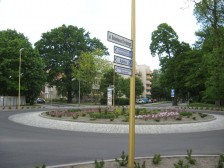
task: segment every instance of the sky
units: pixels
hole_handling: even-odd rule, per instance
[[[24,34],[29,40],[33,44],[41,39],[41,34],[47,32],[55,28],[62,26],[62,24],[76,26],[79,28],[83,28],[90,33],[90,38],[97,37],[109,50],[110,56],[107,56],[109,60],[113,61],[114,58],[113,43],[107,41],[107,31],[109,31],[127,38],[131,40],[131,0],[0,0],[0,31],[10,29],[12,29]],[[199,27],[193,14],[193,5],[186,3],[186,0],[136,0],[136,64],[141,65],[148,65],[152,70],[160,68],[158,57],[152,57],[149,48],[151,41],[151,33],[156,30],[158,25],[162,23],[166,23],[172,27],[179,37],[179,41],[183,41],[192,45],[196,40],[195,32],[199,29]]]

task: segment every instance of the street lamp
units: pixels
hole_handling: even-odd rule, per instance
[[[19,76],[18,89],[18,110],[20,110],[21,99],[20,96],[20,80],[21,66],[21,54],[24,49],[25,48],[21,48],[19,51],[20,54],[19,59]]]

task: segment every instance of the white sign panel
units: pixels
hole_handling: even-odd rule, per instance
[[[115,64],[114,69],[115,67],[115,72],[117,72],[117,73],[131,76],[132,74],[132,69],[127,68],[119,66],[116,66]]]
[[[107,33],[107,40],[113,43],[123,46],[128,48],[132,48],[132,40],[126,38],[116,34],[109,31]]]
[[[132,58],[132,51],[126,49],[116,46],[114,46],[114,53],[120,55],[127,57]]]
[[[132,67],[132,60],[126,59],[115,55],[114,58],[114,63],[115,63],[127,66]]]
[[[112,88],[107,88],[107,104],[108,106],[112,106]]]

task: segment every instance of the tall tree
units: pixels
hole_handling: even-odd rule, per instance
[[[47,77],[49,85],[54,85],[61,90],[66,91],[67,99],[67,103],[71,103],[74,96],[74,89],[75,81],[77,84],[76,76],[74,76],[74,70],[79,68],[73,68],[78,66],[77,61],[81,57],[81,53],[85,52],[89,52],[93,51],[97,49],[101,49],[104,53],[104,54],[108,54],[107,49],[98,39],[94,38],[90,38],[90,34],[83,29],[84,28],[80,28],[73,26],[68,26],[62,25],[62,26],[51,30],[50,32],[44,33],[42,35],[42,39],[35,43],[35,45],[44,61],[45,65],[45,69],[48,73],[47,72]]]
[[[151,39],[150,49],[152,56],[154,56],[158,55],[161,60],[162,57],[166,57],[170,58],[174,55],[178,45],[179,45],[178,36],[171,26],[170,26],[166,23],[161,23],[157,28],[157,30],[153,31],[151,38]]]
[[[42,60],[38,54],[38,52],[33,49],[31,44],[26,37],[22,34],[17,32],[18,31],[8,29],[9,30],[0,31],[0,81],[1,85],[0,90],[0,95],[14,96],[18,95],[18,87],[19,69],[19,65],[20,59],[19,61],[20,54],[19,50],[24,47],[24,49],[21,53],[21,82],[20,84],[21,96],[26,96],[27,103],[33,104],[36,97],[39,96],[41,90],[44,85],[45,81],[45,77],[43,69],[43,64]]]
[[[207,49],[209,49],[209,52],[208,50],[204,50],[209,63],[210,75],[206,83],[206,94],[205,96],[209,99],[215,99],[215,103],[219,106],[224,103],[224,47],[224,0],[203,0],[200,2],[195,4],[195,6],[194,13],[199,23],[201,23],[202,27],[202,28],[201,32],[205,32],[206,37],[205,35],[204,37],[202,33],[200,33],[203,46]]]

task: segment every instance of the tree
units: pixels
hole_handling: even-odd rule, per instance
[[[135,79],[135,96],[137,97],[141,96],[144,90],[144,86],[140,78],[136,76]],[[130,98],[130,78],[128,78],[124,79],[124,80],[121,87],[122,88],[122,92],[126,97]]]
[[[115,91],[115,99],[121,96],[122,96],[122,92],[121,89],[123,81],[123,78],[118,73],[114,73],[114,69],[112,68],[108,70],[104,73],[102,79],[101,77],[100,87],[100,91],[103,92],[103,97],[106,98],[107,96],[107,88],[110,86],[114,85]]]
[[[161,60],[161,58],[163,57],[161,56],[170,58],[174,55],[178,45],[179,45],[178,37],[176,33],[171,26],[170,26],[166,23],[161,23],[157,28],[157,30],[153,31],[151,38],[150,50],[152,55],[153,56],[154,56],[158,55]]]
[[[205,97],[208,99],[214,99],[217,106],[219,106],[224,103],[224,61],[224,17],[224,0],[204,0],[195,4],[194,14],[199,23],[201,23],[202,27],[201,33],[197,33],[200,35],[202,42],[201,41],[203,51],[205,51],[206,58],[209,59],[208,63],[211,71],[206,83],[206,88]],[[210,50],[204,50],[208,48]]]
[[[44,85],[45,81],[45,77],[43,69],[43,64],[41,59],[39,56],[37,51],[33,49],[31,44],[28,40],[24,35],[13,30],[6,30],[0,31],[0,47],[1,45],[0,52],[0,81],[1,85],[0,90],[0,94],[3,95],[13,96],[18,95],[19,59],[19,49],[24,48],[21,54],[21,88],[20,88],[22,96],[26,96],[26,101],[31,104],[33,104],[36,97],[39,96],[41,90]]]
[[[155,30],[152,34],[152,41],[150,45],[150,49],[152,54],[160,56],[161,73],[159,81],[160,81],[160,88],[161,86],[163,91],[161,91],[165,94],[164,96],[168,98],[170,97],[170,92],[171,88],[175,89],[175,92],[174,105],[178,105],[177,104],[178,99],[186,97],[187,93],[187,91],[184,81],[185,83],[185,78],[187,75],[188,70],[193,66],[189,64],[186,66],[185,62],[186,58],[186,53],[192,50],[188,43],[182,42],[181,43],[178,41],[178,37],[174,30],[168,25],[163,23],[159,25],[157,30]],[[152,91],[154,91],[158,90],[158,85],[156,88],[154,85]]]
[[[45,65],[45,69],[48,73],[47,74],[47,80],[50,86],[54,85],[63,92],[67,94],[67,103],[71,103],[75,93],[75,89],[74,86],[77,82],[76,77],[74,71],[78,69],[77,61],[81,58],[81,54],[87,52],[92,52],[98,49],[102,50],[105,55],[108,55],[107,49],[98,39],[94,38],[90,38],[89,33],[84,30],[83,28],[79,28],[74,26],[68,26],[62,25],[62,26],[51,30],[50,32],[44,33],[42,35],[42,39],[35,43],[35,45],[44,61]]]

